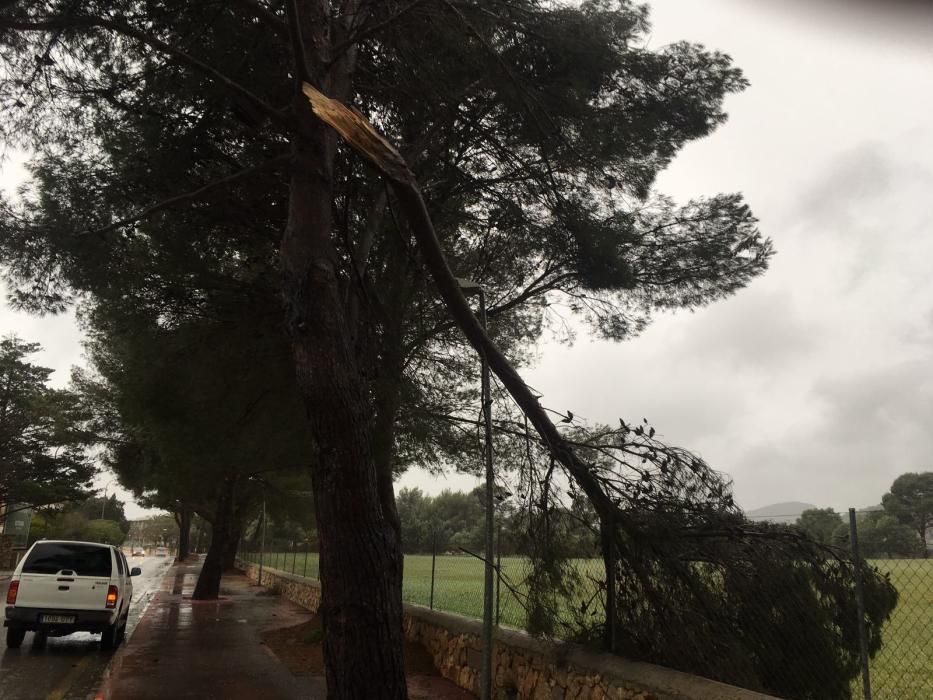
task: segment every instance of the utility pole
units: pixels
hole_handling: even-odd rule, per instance
[[[480,700],[491,700],[492,696],[493,607],[494,553],[494,476],[492,440],[490,370],[485,353],[481,353],[481,393],[485,438],[485,547],[482,668],[480,682]],[[479,298],[479,321],[485,331],[487,325],[485,292],[483,287],[475,281],[457,278],[464,295],[478,294]]]
[[[104,488],[104,492],[102,502],[101,515],[100,519],[102,520],[104,519],[105,509],[107,501],[107,488],[114,483],[114,479],[107,482]]]

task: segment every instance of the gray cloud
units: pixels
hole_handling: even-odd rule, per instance
[[[879,35],[866,44],[809,26],[800,32],[794,21],[774,21],[778,10],[762,12],[750,3],[716,0],[700,5],[676,0],[655,1],[655,44],[679,38],[698,40],[731,53],[753,81],[750,90],[730,103],[731,121],[712,137],[688,147],[661,180],[661,188],[682,199],[717,191],[743,190],[779,251],[769,272],[734,298],[694,313],[662,317],[640,338],[620,346],[581,342],[571,350],[544,347],[533,381],[550,402],[598,420],[646,414],[668,441],[696,450],[714,467],[733,475],[739,502],[749,508],[794,499],[838,507],[874,504],[902,471],[933,468],[933,441],[925,425],[933,415],[933,275],[933,198],[933,130],[927,117],[933,104],[933,56],[891,45],[883,54],[864,51],[887,41]]]

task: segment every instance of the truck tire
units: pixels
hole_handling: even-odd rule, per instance
[[[12,625],[7,628],[6,637],[6,644],[8,648],[16,649],[20,647],[25,637],[26,632],[25,628],[16,625]]]
[[[107,627],[102,634],[100,644],[102,650],[113,650],[119,643],[119,620]]]
[[[45,648],[47,643],[48,635],[47,631],[36,631],[33,640],[32,645],[32,649],[37,650],[41,650]]]

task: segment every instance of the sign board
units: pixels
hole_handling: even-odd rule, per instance
[[[13,548],[24,548],[27,546],[32,516],[32,509],[13,505],[7,515],[4,523],[3,534],[13,538]]]

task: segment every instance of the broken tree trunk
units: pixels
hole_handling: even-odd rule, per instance
[[[333,170],[336,139],[331,131],[315,120],[302,100],[301,107],[308,119],[302,119],[292,141],[293,155],[288,222],[280,250],[283,273],[287,323],[294,353],[298,386],[304,398],[315,439],[316,453],[311,470],[320,548],[321,614],[324,631],[324,655],[329,699],[375,698],[397,700],[407,698],[403,651],[400,540],[391,510],[385,507],[373,447],[373,407],[369,389],[358,364],[339,281],[337,256],[332,242]]]
[[[325,95],[309,84],[304,82],[303,90],[316,116],[337,131],[350,146],[380,171],[391,184],[403,208],[423,257],[424,264],[438,288],[439,293],[454,321],[477,352],[486,357],[490,367],[531,422],[552,455],[559,461],[588,497],[602,520],[611,522],[615,516],[615,506],[596,480],[592,467],[578,457],[551,420],[533,393],[488,335],[472,311],[455,277],[450,269],[438,239],[415,177],[398,151],[372,125],[362,114]]]

